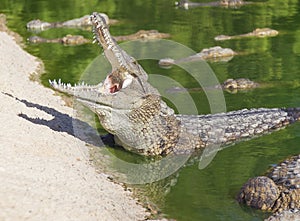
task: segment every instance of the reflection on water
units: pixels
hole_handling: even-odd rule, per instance
[[[268,86],[255,89],[244,93],[230,94],[225,92],[227,111],[253,107],[285,107],[300,106],[300,65],[299,61],[300,49],[299,0],[291,0],[287,2],[283,0],[255,1],[253,5],[248,5],[238,8],[200,7],[187,10],[175,9],[173,0],[130,0],[126,1],[110,0],[84,2],[79,0],[52,1],[42,0],[15,1],[1,0],[0,11],[6,13],[9,27],[22,35],[25,39],[36,34],[26,31],[26,22],[38,18],[44,21],[52,22],[78,18],[93,11],[98,11],[106,13],[112,18],[120,20],[120,23],[111,26],[112,35],[120,35],[131,34],[141,29],[156,29],[161,32],[170,33],[172,40],[187,46],[197,52],[209,47],[218,46],[231,49],[240,53],[227,62],[208,63],[221,83],[228,78],[247,78]],[[141,186],[151,200],[157,204],[167,216],[179,220],[262,220],[265,215],[248,209],[241,208],[235,201],[235,196],[242,185],[248,178],[262,174],[273,164],[290,155],[299,153],[300,131],[300,125],[296,124],[284,130],[246,142],[242,142],[219,152],[208,166],[201,170],[198,167],[198,161],[192,161],[175,173],[164,180]],[[90,63],[101,53],[101,49],[96,45],[89,44],[75,47],[71,47],[55,44],[47,44],[33,45],[27,44],[27,50],[42,59],[46,66],[46,73],[41,77],[46,86],[49,79],[60,78],[64,81],[77,82]],[[180,83],[183,87],[192,88],[200,87],[197,81],[181,68],[175,66],[169,69],[162,69],[158,66],[157,61],[147,60],[140,62],[149,74],[161,74],[171,78]],[[231,36],[250,32],[257,28],[267,28],[279,30],[279,35],[271,38],[257,38],[237,39],[220,42],[215,41],[214,37],[222,34]],[[54,38],[61,37],[67,34],[82,35],[87,38],[91,39],[92,35],[89,31],[63,28],[65,29],[52,29],[39,33],[41,37]],[[192,91],[190,94],[196,105],[199,113],[210,113],[210,109],[206,95],[203,91]],[[109,149],[111,153],[120,158],[137,162],[145,160],[119,149]]]

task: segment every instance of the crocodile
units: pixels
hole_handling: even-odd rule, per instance
[[[248,90],[253,89],[259,87],[259,83],[249,80],[251,79],[245,78],[230,79],[232,78],[225,80],[222,84],[213,86],[212,88],[205,88],[208,89],[218,89],[220,88],[228,92],[232,93],[236,93],[237,91]],[[168,93],[172,93],[188,91],[199,91],[203,89],[201,88],[189,88],[177,87],[173,87],[167,90]]]
[[[219,46],[213,46],[215,47],[206,48],[202,50],[198,53],[194,55],[184,58],[182,58],[175,60],[171,58],[164,58],[159,60],[159,65],[162,66],[171,66],[171,65],[184,63],[197,61],[201,60],[205,60],[219,62],[226,62],[232,59],[234,55],[238,53],[229,48],[223,48]]]
[[[102,126],[110,133],[114,135],[116,142],[128,150],[138,154],[150,156],[191,153],[197,149],[205,148],[214,144],[226,145],[231,144],[244,138],[248,138],[267,133],[279,128],[283,128],[287,125],[299,120],[300,112],[300,108],[270,108],[246,109],[224,113],[201,115],[187,115],[175,114],[174,110],[167,105],[162,99],[158,91],[147,81],[148,75],[135,59],[126,53],[116,42],[112,37],[105,20],[98,12],[91,15],[91,20],[95,37],[104,50],[104,54],[107,58],[112,66],[112,70],[102,82],[96,85],[88,85],[82,84],[73,86],[56,80],[49,81],[51,86],[55,89],[73,96],[80,102],[96,113]]]
[[[243,186],[240,191],[237,197],[238,203],[245,204],[256,209],[260,209],[264,211],[267,211],[275,213],[273,217],[267,220],[275,220],[281,217],[285,217],[291,212],[297,212],[300,208],[300,155],[296,155],[289,158],[280,163],[276,166],[272,168],[266,176],[260,176],[249,179]],[[292,215],[300,218],[299,210],[298,213]],[[297,220],[295,219],[283,219],[286,220]],[[286,214],[285,216],[282,214]]]
[[[77,28],[79,27],[85,29],[83,28],[87,28],[91,26],[89,17],[91,17],[88,15],[87,15],[82,16],[82,17],[60,22],[50,22],[42,21],[38,19],[32,20],[28,22],[26,26],[28,30],[39,31],[48,30],[46,29],[55,28]],[[118,20],[113,19],[109,19],[109,18],[106,14],[102,13],[100,14],[105,18],[107,23],[112,24],[114,24],[118,22]]]
[[[238,90],[247,90],[256,88],[260,85],[259,84],[247,78],[240,78],[236,79],[228,79],[224,81],[221,85],[221,88],[227,91],[231,92],[235,92]]]
[[[154,39],[170,38],[171,36],[170,34],[166,33],[160,33],[159,31],[155,30],[139,30],[139,31],[133,34],[120,36],[114,36],[114,39],[117,41],[125,41],[141,39],[149,40]]]
[[[61,43],[67,45],[79,45],[93,42],[89,39],[87,39],[80,35],[71,35],[69,34],[61,38],[57,38],[51,39],[45,38],[38,36],[32,36],[28,38],[28,41],[35,44],[40,43]],[[165,38],[169,38],[171,34],[165,33],[161,33],[156,30],[142,30],[130,35],[116,36],[112,37],[117,41],[123,41],[136,40],[140,39],[143,40],[147,40]]]
[[[35,43],[33,44],[40,43],[60,43],[66,45],[79,45],[88,43],[92,42],[88,39],[87,39],[80,35],[71,35],[69,34],[61,38],[59,38],[49,39],[37,36],[32,36],[28,38],[28,41],[31,43]]]
[[[277,36],[279,32],[276,30],[268,28],[258,28],[250,32],[245,34],[235,35],[234,36],[222,35],[216,36],[214,39],[217,41],[222,41],[226,40],[237,39],[247,37],[261,37],[259,38],[266,37],[272,37]]]
[[[268,108],[246,109],[222,113],[203,115],[188,115],[176,114],[162,99],[157,89],[148,82],[148,75],[135,59],[126,53],[116,42],[111,35],[104,17],[95,12],[90,16],[95,37],[104,50],[104,54],[112,66],[112,70],[103,81],[96,85],[88,85],[84,84],[74,85],[63,83],[59,80],[49,80],[50,85],[56,90],[73,96],[97,115],[104,129],[113,135],[116,142],[127,150],[138,154],[150,156],[161,156],[192,153],[198,150],[202,150],[214,145],[229,145],[243,139],[248,139],[274,131],[300,120],[300,108]],[[300,155],[286,161],[271,172],[269,177],[260,177],[248,183],[239,194],[242,202],[246,199],[250,198],[249,204],[276,212],[286,211],[290,208],[299,208],[299,193]],[[250,189],[254,186],[259,191],[256,195]],[[257,195],[258,199],[250,200]],[[260,194],[264,194],[261,201]]]
[[[175,6],[185,8],[183,9],[188,9],[192,7],[204,7],[211,6],[218,7],[216,6],[227,7],[231,7],[235,8],[240,7],[247,4],[251,4],[251,2],[246,2],[242,0],[218,0],[220,1],[202,3],[198,2],[192,2],[188,0],[182,0],[178,2],[175,2]]]

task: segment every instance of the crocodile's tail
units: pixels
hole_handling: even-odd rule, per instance
[[[228,145],[243,139],[250,139],[285,127],[285,126],[300,120],[300,107],[296,108],[276,108],[268,109],[270,108],[249,109],[251,110],[246,109],[224,113],[205,115],[192,116],[182,115],[177,115],[177,117],[188,133],[193,134],[199,134],[200,139],[203,141],[203,148],[212,145]]]
[[[218,151],[236,142],[253,138],[285,127],[285,126],[300,120],[300,107],[296,108],[274,108],[270,109],[266,108],[252,109],[246,109],[224,113],[205,115],[177,115],[177,118],[180,120],[181,124],[189,134],[193,134],[196,138],[195,134],[199,134],[199,137],[202,142],[201,144],[204,149],[200,158],[199,167],[201,169],[206,167],[214,157]]]

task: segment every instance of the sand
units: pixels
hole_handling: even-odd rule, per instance
[[[59,96],[55,96],[53,90],[46,88],[39,83],[30,79],[42,66],[40,61],[23,50],[15,40],[17,35],[13,34],[0,21],[0,120],[1,124],[0,137],[0,221],[43,220],[71,220],[90,221],[95,220],[99,221],[110,220],[144,220],[147,214],[144,208],[138,204],[129,191],[125,191],[123,187],[108,180],[105,174],[97,173],[89,161],[88,149],[85,142],[68,133],[68,127],[66,119],[72,119],[73,109],[66,106],[64,101]]]

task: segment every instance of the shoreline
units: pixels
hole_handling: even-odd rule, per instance
[[[105,174],[97,172],[89,160],[88,148],[85,142],[75,137],[70,130],[72,126],[72,119],[73,109],[66,106],[61,96],[54,96],[55,92],[35,81],[31,81],[32,76],[41,71],[42,62],[22,49],[20,45],[21,37],[6,28],[4,16],[0,14],[0,66],[0,74],[2,78],[0,82],[0,117],[2,126],[0,132],[1,149],[0,154],[0,175],[2,179],[0,191],[0,220],[95,220],[143,220],[150,215],[138,202],[129,191],[125,191],[123,187],[110,181]]]

